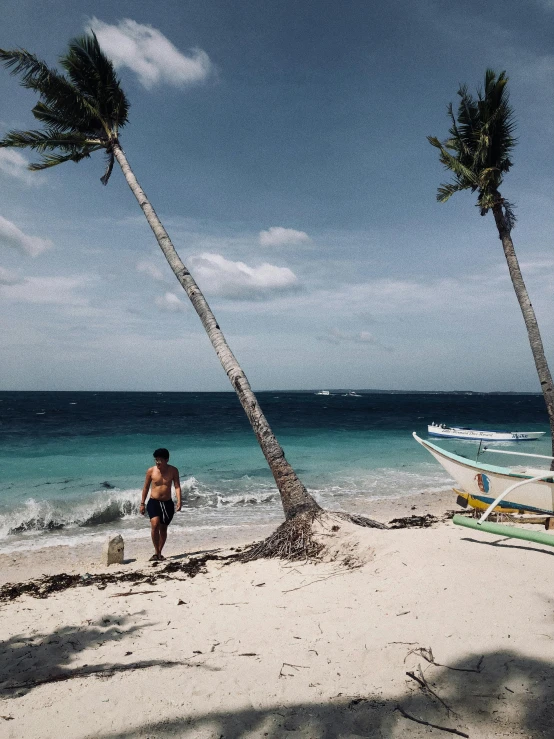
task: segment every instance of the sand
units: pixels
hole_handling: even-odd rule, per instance
[[[184,737],[226,739],[237,737],[301,737],[308,739],[340,737],[448,737],[447,729],[475,737],[554,737],[554,613],[552,605],[552,548],[468,531],[446,521],[431,528],[390,530],[358,529],[366,564],[350,570],[335,562],[314,565],[264,561],[246,564],[209,562],[207,574],[131,586],[127,583],[73,588],[40,600],[25,596],[0,606],[2,642],[0,653],[0,737],[103,737]],[[19,581],[42,572],[102,572],[92,549],[69,553],[60,547],[35,553],[2,556],[0,563],[3,580]],[[397,499],[379,505],[379,520],[454,508],[454,495]],[[109,570],[149,569],[142,540],[125,564]],[[167,554],[182,557],[176,542],[170,540]],[[196,551],[214,546],[207,540]],[[441,728],[416,723],[412,718],[427,722]]]

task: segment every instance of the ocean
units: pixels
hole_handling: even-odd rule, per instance
[[[153,464],[152,451],[161,446],[170,449],[170,462],[180,469],[184,505],[171,526],[209,530],[281,522],[282,510],[275,484],[235,393],[103,392],[0,392],[0,552],[105,539],[108,534],[122,533],[125,538],[149,537],[149,523],[137,512],[146,469]],[[411,437],[413,430],[426,439],[428,422],[488,429],[539,430],[548,432],[540,441],[504,445],[508,448],[550,455],[547,418],[542,395],[459,393],[404,393],[331,391],[331,395],[318,395],[315,391],[295,392],[258,392],[258,399],[289,460],[310,492],[326,508],[378,513],[379,499],[450,489],[452,484],[445,472]],[[476,443],[471,441],[440,441],[444,447],[475,459]],[[505,463],[517,462],[508,456]]]

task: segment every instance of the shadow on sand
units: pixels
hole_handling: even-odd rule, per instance
[[[78,677],[86,677],[90,675],[110,676],[116,673],[156,666],[161,667],[172,667],[181,663],[156,660],[134,662],[130,659],[117,663],[88,664],[70,667],[70,663],[76,663],[79,652],[96,648],[109,641],[113,643],[113,652],[118,653],[116,644],[145,626],[126,626],[130,618],[124,617],[115,618],[107,616],[94,623],[90,622],[85,626],[67,626],[48,634],[18,635],[6,640],[0,641],[0,696],[6,697],[23,695],[33,688],[46,683],[63,681]],[[132,652],[125,652],[121,646],[121,657],[131,657]]]
[[[195,712],[131,727],[127,730],[87,735],[104,739],[136,739],[140,737],[187,737],[198,739],[221,739],[302,737],[306,739],[330,739],[360,737],[378,739],[461,736],[470,736],[474,739],[523,736],[535,739],[551,739],[554,731],[554,703],[552,699],[554,683],[554,667],[547,661],[523,657],[519,653],[507,651],[486,653],[480,663],[481,655],[473,655],[447,668],[422,662],[422,668],[429,690],[407,677],[405,692],[387,700],[379,693],[363,692],[363,685],[358,696],[340,695],[326,703],[301,703],[263,708],[249,707],[235,711],[215,710],[201,715]],[[378,676],[367,675],[367,683],[373,685]],[[245,694],[241,702],[250,703],[249,696]],[[407,718],[398,710],[398,706],[412,718]],[[424,726],[413,719],[429,723]],[[480,664],[480,671],[473,671]]]

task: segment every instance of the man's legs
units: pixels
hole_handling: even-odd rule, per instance
[[[151,519],[151,536],[157,558],[161,557],[161,553],[167,538],[167,525],[162,525],[160,517],[155,517]]]
[[[168,526],[160,523],[159,526],[159,548],[158,555],[161,557],[162,550],[166,542],[167,536]]]
[[[151,536],[155,551],[155,556],[159,557],[161,551],[160,542],[160,531],[161,527],[160,522],[160,517],[155,517],[150,520],[151,526]],[[167,537],[167,530],[166,535]],[[165,537],[164,540],[165,543]]]

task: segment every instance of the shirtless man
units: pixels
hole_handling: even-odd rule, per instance
[[[151,535],[155,553],[149,561],[163,561],[162,551],[167,538],[167,528],[173,517],[175,511],[181,511],[181,491],[178,468],[168,464],[169,456],[168,450],[164,448],[155,449],[153,454],[156,464],[147,470],[140,507],[140,512],[143,516],[147,510],[151,524]],[[172,484],[174,485],[178,505],[175,507],[171,496]],[[145,501],[151,487],[150,497],[145,507]]]

